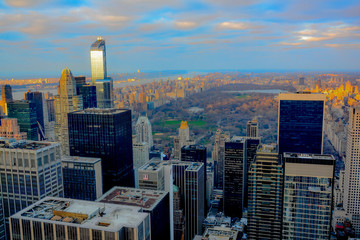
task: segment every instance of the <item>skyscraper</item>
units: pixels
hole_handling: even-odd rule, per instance
[[[333,192],[335,158],[331,155],[307,154],[299,153],[284,153],[284,187],[283,208],[282,231],[282,239],[286,240],[299,239],[309,240],[318,239],[330,239],[330,233],[332,214]]]
[[[215,140],[214,147],[212,153],[212,158],[214,162],[214,168],[215,166],[214,175],[214,187],[217,189],[223,189],[223,184],[224,168],[225,148],[225,142],[230,140],[230,134],[228,133],[222,133],[220,129],[218,129],[215,135]]]
[[[149,145],[148,146],[150,150],[152,148],[154,144],[153,143],[152,131],[151,124],[147,116],[141,116],[136,123],[135,129],[136,133],[136,142],[141,143],[141,142],[145,142]]]
[[[102,177],[101,160],[100,158],[78,157],[71,157],[67,156],[62,158],[63,186],[64,184],[64,197],[69,198],[75,199],[95,201],[97,198],[101,197],[103,193],[102,188]]]
[[[47,118],[45,119],[44,108],[46,108],[45,104],[45,100],[43,96],[43,93],[39,92],[31,92],[29,89],[24,95],[25,100],[27,100],[32,102],[35,104],[36,112],[36,116],[39,127],[39,132],[40,140],[44,140],[45,138],[45,121]],[[46,114],[46,118],[47,116],[47,112],[45,112]]]
[[[182,121],[179,130],[178,128],[179,133],[178,137],[175,137],[174,140],[174,158],[179,160],[181,157],[181,148],[186,145],[195,144],[190,141],[190,136],[189,127],[187,123],[187,121]]]
[[[79,77],[74,77],[76,84],[76,93],[77,95],[81,95],[83,99],[83,109],[90,108],[96,108],[97,106],[96,86],[90,85],[86,83],[86,77],[84,76],[77,76]]]
[[[38,135],[38,128],[36,112],[36,107],[34,103],[30,101],[22,100],[16,100],[18,101],[13,101],[8,103],[7,105],[8,109],[8,117],[11,118],[16,118],[18,122],[18,124],[20,128],[20,132],[26,132],[27,134],[27,139],[36,141],[39,140]]]
[[[248,174],[248,238],[253,240],[262,239],[281,239],[282,206],[283,182],[283,167],[275,145],[261,145],[257,151],[255,160],[251,164]]]
[[[82,96],[76,95],[76,83],[71,71],[67,68],[62,71],[62,74],[60,80],[60,90],[59,95],[55,97],[55,112],[56,118],[55,131],[55,135],[56,141],[60,142],[61,146],[62,154],[69,155],[69,141],[68,118],[68,113],[69,113],[83,109],[83,102]]]
[[[150,226],[152,225],[149,214],[142,211],[142,207],[128,206],[88,201],[54,197],[46,197],[10,217],[11,233],[11,239],[58,239],[87,240],[149,240],[151,236]]]
[[[63,196],[63,188],[60,153],[60,145],[57,143],[42,142],[26,141],[16,141],[9,139],[2,139],[0,142],[0,176],[1,191],[0,191],[4,215],[6,219],[17,212],[46,196]]]
[[[252,120],[247,122],[246,131],[247,131],[246,134],[247,137],[258,137],[258,122],[256,118]]]
[[[105,40],[100,37],[91,45],[90,54],[91,67],[92,79],[92,86],[96,86],[97,106],[99,108],[113,108],[113,79],[107,76],[106,53]]]
[[[137,143],[133,143],[133,163],[134,171],[135,183],[135,187],[138,188],[138,169],[149,161],[149,151],[148,144],[145,142],[139,143],[135,142]]]
[[[359,180],[360,176],[360,154],[359,156],[360,148],[359,140],[360,138],[360,108],[356,107],[357,108],[349,108],[349,122],[347,132],[347,146],[346,150],[345,173],[344,200],[344,208],[347,213],[352,215],[352,223],[357,237],[360,237],[360,200],[359,196],[360,192],[360,184]]]
[[[278,118],[278,139],[279,153],[289,152],[308,153],[322,154],[323,148],[324,128],[325,94],[316,94],[308,92],[298,92],[296,93],[279,93]]]
[[[102,37],[98,37],[96,41],[91,45],[90,54],[91,69],[92,81],[92,85],[95,85],[96,81],[97,80],[106,79],[107,77],[106,53],[105,41]]]
[[[69,121],[70,156],[93,157],[102,158],[103,186],[103,192],[107,191],[115,186],[126,186],[133,187],[134,183],[132,137],[131,116],[131,111],[123,109],[94,109],[87,109],[68,114]]]
[[[7,84],[1,87],[1,91],[2,99],[0,104],[2,108],[3,113],[6,115],[8,115],[8,111],[7,106],[8,103],[13,101],[12,90],[11,86]]]
[[[245,138],[233,137],[231,141],[225,143],[225,151],[224,174],[224,212],[226,216],[235,217],[241,218],[244,204],[244,175],[246,167],[246,143]]]

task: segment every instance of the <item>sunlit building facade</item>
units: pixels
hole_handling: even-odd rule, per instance
[[[323,239],[330,239],[330,233],[332,214],[335,159],[332,155],[309,154],[299,153],[284,153],[284,188],[282,230],[282,239],[287,240],[300,239],[304,240]]]
[[[91,72],[92,80],[92,84],[95,85],[96,81],[97,80],[102,79],[106,79],[107,77],[106,55],[106,53],[105,41],[103,38],[99,37],[91,46],[90,52]]]
[[[147,116],[140,116],[137,121],[136,124],[135,128],[136,134],[136,142],[140,143],[145,142],[148,144],[149,149],[150,149],[154,146],[153,142],[152,129],[151,124]]]

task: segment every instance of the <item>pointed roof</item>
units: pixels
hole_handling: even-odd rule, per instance
[[[188,127],[187,121],[181,121],[180,129],[187,129]]]

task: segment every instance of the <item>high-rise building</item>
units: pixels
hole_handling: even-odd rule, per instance
[[[45,100],[43,96],[43,93],[39,92],[31,92],[29,89],[24,95],[25,100],[27,100],[32,102],[35,104],[36,112],[36,116],[39,127],[39,132],[40,140],[44,140],[45,138],[45,122],[47,122],[47,112],[44,112],[44,107],[47,111],[47,106],[45,106]]]
[[[129,206],[88,201],[54,197],[46,197],[10,217],[11,233],[11,239],[48,239],[99,240],[146,240],[153,239],[150,227],[152,224],[148,213],[142,212],[142,208],[133,206]]]
[[[188,240],[192,240],[196,234],[202,234],[202,224],[205,214],[205,195],[204,191],[205,179],[205,169],[203,163],[176,161],[151,161],[139,169],[139,186],[140,188],[165,190],[172,189],[174,197],[173,201],[174,229],[174,239],[177,240],[183,239]],[[176,187],[171,188],[172,182]]]
[[[105,41],[103,38],[99,37],[98,36],[97,41],[96,41],[91,45],[90,52],[91,71],[92,81],[92,85],[96,85],[95,84],[97,80],[106,79],[107,77],[106,53]]]
[[[7,105],[8,109],[8,117],[11,118],[15,118],[18,120],[18,124],[20,128],[20,132],[26,132],[27,134],[27,139],[36,141],[39,140],[38,135],[38,128],[36,112],[36,107],[34,103],[30,101],[22,100],[16,100],[18,101],[13,101],[8,103]]]
[[[4,218],[3,211],[2,202],[0,198],[0,240],[5,240],[7,239],[6,230],[5,220]]]
[[[359,140],[360,138],[360,108],[357,107],[349,109],[349,122],[347,130],[347,142],[346,153],[344,187],[344,201],[343,203],[346,213],[352,215],[352,223],[357,237],[360,237],[360,200],[359,196],[360,192],[360,184],[359,180],[360,176],[360,154],[359,156],[360,148]]]
[[[188,145],[195,144],[190,141],[190,136],[189,127],[187,123],[187,121],[182,121],[179,130],[178,128],[179,133],[178,137],[174,138],[174,158],[178,160],[181,158],[181,148],[186,145]]]
[[[237,217],[241,218],[244,204],[244,175],[246,171],[246,141],[244,138],[234,137],[230,141],[225,143],[225,150],[224,173],[224,212],[226,216],[233,217]]]
[[[214,168],[215,166],[214,173],[214,187],[217,189],[223,189],[223,184],[224,168],[225,148],[225,142],[230,140],[230,134],[228,133],[224,133],[219,129],[218,129],[215,135],[215,140],[214,147],[212,153],[212,158],[214,162]]]
[[[17,140],[27,139],[27,133],[21,132],[20,133],[20,128],[19,126],[16,118],[3,118],[5,119],[1,119],[0,133],[0,137],[9,138],[13,138]]]
[[[49,97],[49,95],[46,99],[46,103],[48,115],[48,121],[50,122],[55,121],[55,100],[53,96]]]
[[[248,174],[248,229],[247,233],[249,239],[259,240],[264,239],[281,239],[281,232],[283,189],[283,166],[278,154],[276,146],[272,145],[261,145],[257,151],[255,160],[251,164]]]
[[[79,87],[79,94],[77,95],[81,95],[83,99],[83,107],[84,109],[91,108],[97,108],[97,99],[96,90],[96,86],[88,85],[89,84],[85,84]]]
[[[142,208],[142,212],[149,213],[151,222],[151,239],[170,239],[170,225],[169,202],[169,193],[164,191],[139,189],[122,187],[114,187],[107,192],[100,198],[96,201],[103,203],[107,203],[116,204],[123,206],[134,206]]]
[[[286,240],[295,239],[330,239],[330,233],[332,214],[333,190],[335,159],[332,155],[307,154],[301,153],[284,153],[284,186],[282,232],[282,239]]]
[[[149,151],[148,144],[145,142],[139,143],[135,142],[134,144],[133,142],[133,163],[134,171],[135,183],[135,187],[138,188],[139,187],[138,182],[138,169],[149,161]]]
[[[7,84],[6,85],[2,85],[1,90],[2,99],[0,103],[2,110],[5,115],[8,115],[8,111],[7,106],[8,103],[13,101],[12,90],[11,86]]]
[[[108,78],[104,79],[96,80],[96,85],[95,83],[96,88],[97,104],[97,108],[113,108],[113,82],[112,78]]]
[[[123,186],[134,187],[133,159],[132,138],[131,115],[131,111],[124,109],[99,109],[87,109],[68,114],[69,124],[70,156],[93,157],[97,157],[102,159],[103,184],[103,192],[107,191],[115,186]]]
[[[68,117],[68,113],[69,113],[83,109],[83,105],[82,96],[76,95],[76,83],[71,71],[67,68],[62,71],[60,82],[59,95],[55,97],[55,110],[56,118],[55,131],[55,135],[56,141],[61,142],[61,150],[63,155],[69,155],[69,140]]]
[[[64,197],[68,198],[93,201],[102,196],[102,175],[101,160],[100,158],[78,157],[69,157],[67,156],[62,158],[63,186],[64,184]]]
[[[279,153],[290,152],[307,153],[322,154],[323,149],[324,129],[325,94],[305,92],[299,92],[295,93],[279,93],[278,116],[278,139]]]
[[[23,141],[17,141],[9,139],[0,139],[0,176],[1,192],[0,190],[4,216],[6,220],[12,215],[46,196],[63,196],[63,188],[60,153],[60,146],[58,143]]]
[[[247,122],[246,131],[246,136],[249,137],[258,137],[258,122],[256,118],[252,120]]]
[[[135,128],[136,136],[136,142],[141,143],[141,142],[145,142],[149,145],[148,146],[150,150],[152,148],[154,144],[153,143],[152,131],[151,124],[147,116],[142,116],[137,120]]]

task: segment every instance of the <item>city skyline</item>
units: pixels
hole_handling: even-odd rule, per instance
[[[59,70],[69,66],[76,74],[90,75],[89,45],[100,35],[106,40],[109,49],[108,62],[109,73],[159,70],[186,70],[190,71],[211,70],[309,70],[358,70],[357,61],[359,53],[360,19],[358,15],[360,4],[356,1],[319,1],[309,4],[299,1],[284,2],[280,1],[225,1],[219,2],[211,0],[195,1],[142,1],[130,2],[109,0],[105,3],[91,0],[65,1],[19,0],[13,1],[5,0],[0,3],[1,14],[0,41],[3,45],[0,50],[6,58],[2,65],[0,78],[35,77],[56,77]]]

